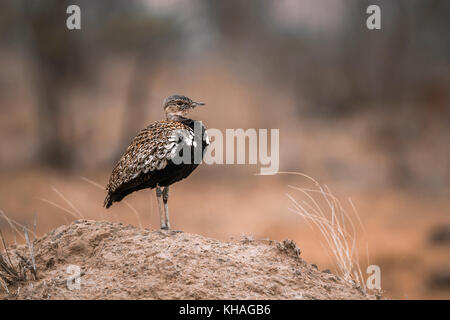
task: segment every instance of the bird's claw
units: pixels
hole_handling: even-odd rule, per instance
[[[173,230],[167,227],[168,226],[164,226],[160,228],[162,232],[163,231],[168,232],[173,234],[182,233],[185,231],[179,230]]]

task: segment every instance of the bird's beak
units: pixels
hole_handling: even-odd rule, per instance
[[[204,106],[205,104],[206,103],[198,102],[192,102],[191,106],[194,108],[195,107],[200,106]]]

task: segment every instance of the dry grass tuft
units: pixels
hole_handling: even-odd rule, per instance
[[[359,260],[357,248],[357,227],[352,220],[357,219],[359,228],[365,233],[365,229],[355,208],[350,198],[348,200],[353,210],[353,217],[343,208],[338,198],[334,196],[326,185],[321,185],[314,179],[304,174],[296,173],[306,178],[315,184],[315,189],[301,188],[289,185],[291,189],[298,191],[304,195],[305,199],[298,201],[291,195],[287,194],[293,206],[290,210],[305,219],[311,229],[318,228],[327,245],[340,276],[344,279],[353,283],[366,293],[366,287]],[[321,206],[319,203],[325,203]]]
[[[288,209],[304,218],[310,228],[314,230],[314,226],[319,230],[324,240],[326,245],[322,244],[326,251],[330,256],[336,267],[338,275],[365,293],[367,292],[365,281],[361,268],[357,247],[357,232],[359,228],[365,235],[365,230],[360,218],[350,198],[348,200],[354,215],[350,215],[343,207],[338,198],[333,195],[328,187],[319,183],[313,178],[305,174],[294,172],[279,172],[275,174],[286,174],[297,175],[305,178],[314,184],[314,188],[301,188],[290,185],[288,187],[301,193],[305,198],[300,201],[296,200],[291,194],[286,194],[293,206]],[[366,245],[367,261],[368,259],[368,250]],[[353,222],[356,218],[357,225]]]
[[[30,280],[37,280],[37,273],[34,254],[34,249],[29,237],[28,231],[26,227],[24,227],[24,237],[26,240],[27,246],[29,250],[29,258],[23,256],[19,252],[15,251],[15,261],[12,260],[7,244],[0,230],[0,236],[4,250],[4,253],[0,253],[0,286],[9,294],[10,292],[9,287],[16,284]]]

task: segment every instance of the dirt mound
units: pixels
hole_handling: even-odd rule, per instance
[[[35,256],[38,273],[38,280],[19,284],[9,288],[9,295],[0,287],[0,298],[35,299],[369,299],[374,297],[364,294],[347,282],[332,274],[319,271],[316,267],[300,259],[300,251],[292,241],[286,240],[281,243],[273,241],[256,241],[249,238],[238,241],[224,242],[196,235],[166,231],[155,231],[143,230],[117,223],[80,220],[66,226],[62,226],[34,241]],[[81,270],[80,285],[75,280],[66,282],[76,271]],[[28,252],[25,247],[11,248],[10,253],[16,250],[22,253]]]

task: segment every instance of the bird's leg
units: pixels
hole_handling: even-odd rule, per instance
[[[163,229],[168,229],[167,225],[166,225],[163,211],[162,204],[162,199],[161,199],[163,192],[162,192],[160,187],[158,186],[156,186],[156,194],[158,202],[158,206],[160,217],[160,228]]]
[[[164,207],[165,221],[167,229],[170,229],[169,217],[168,208],[168,200],[169,188],[170,187],[166,186],[163,191],[163,197]]]

